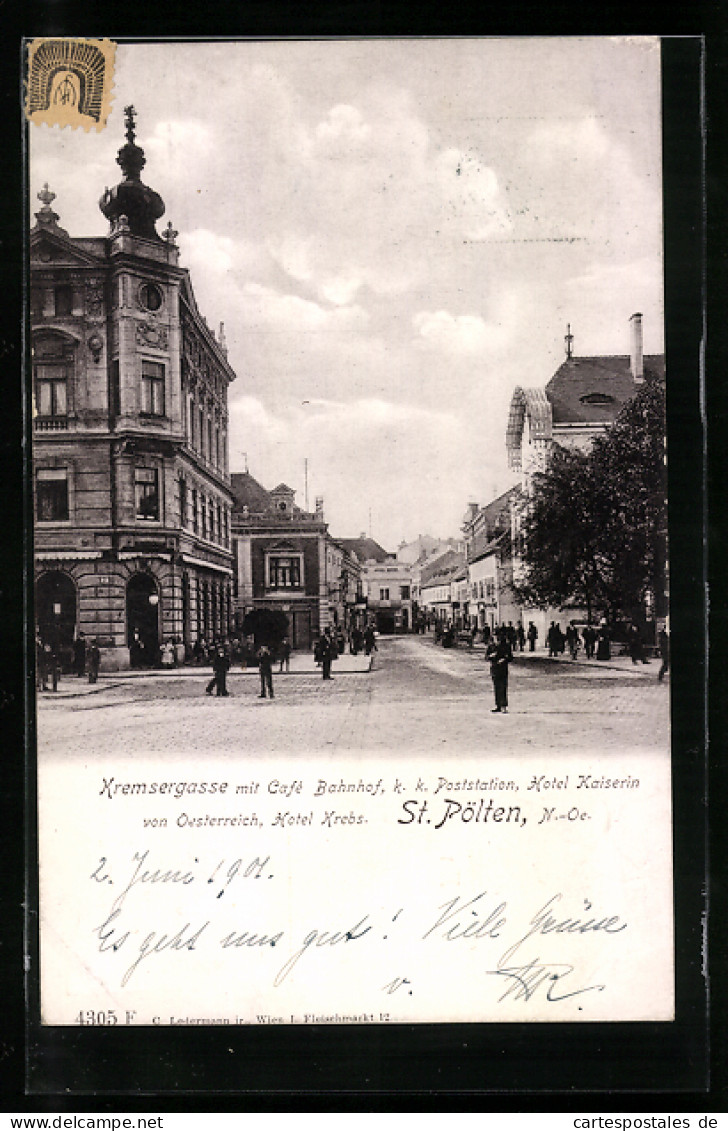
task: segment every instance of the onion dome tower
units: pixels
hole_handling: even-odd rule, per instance
[[[127,142],[118,152],[117,161],[124,175],[124,179],[114,187],[105,191],[99,202],[99,207],[114,229],[119,225],[121,218],[125,216],[130,234],[149,240],[159,241],[160,237],[155,228],[155,222],[165,213],[165,205],[160,195],[142,183],[140,173],[146,163],[143,149],[135,144],[135,122],[136,112],[133,106],[126,106],[125,111],[125,121]]]

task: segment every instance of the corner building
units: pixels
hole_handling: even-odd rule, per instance
[[[111,225],[106,237],[74,238],[60,226],[48,185],[39,195],[42,204],[30,236],[34,510],[35,524],[35,620],[39,632],[67,661],[78,633],[98,640],[105,670],[156,663],[161,642],[171,639],[190,648],[197,639],[227,634],[232,614],[231,492],[228,464],[228,386],[236,377],[227,361],[223,328],[217,338],[198,311],[188,271],[181,266],[171,222],[161,238],[155,226],[166,209],[161,197],[139,179],[146,157],[135,141],[134,110],[126,109],[126,141],[117,158],[124,179],[100,198],[100,209]]]

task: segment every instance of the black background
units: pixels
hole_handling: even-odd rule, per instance
[[[28,5],[3,36],[1,230],[3,424],[0,433],[4,522],[0,576],[3,615],[0,657],[2,912],[0,939],[1,1003],[0,1079],[5,1111],[93,1112],[122,1111],[381,1111],[414,1110],[637,1112],[722,1111],[726,1078],[724,921],[725,694],[721,666],[726,629],[724,500],[726,488],[726,360],[725,199],[725,20],[717,5],[694,6],[682,13],[603,5],[594,20],[558,5],[544,10],[526,4],[493,10],[460,5],[453,11],[431,6],[328,4],[301,12],[301,4],[207,4],[204,18],[188,8],[72,4],[65,1]],[[207,1029],[27,1029],[23,975],[26,842],[33,876],[33,812],[25,810],[23,631],[29,532],[21,387],[24,200],[21,98],[22,36],[63,34],[123,38],[360,35],[652,34],[672,31],[663,43],[666,320],[669,438],[677,1018],[673,1024],[479,1025]],[[701,919],[707,901],[711,914],[710,985],[712,1028],[708,1019]],[[706,536],[712,544],[711,610],[712,672],[706,666]],[[710,826],[706,823],[708,780],[705,755],[708,702],[711,722]],[[701,339],[707,310],[709,321],[705,386],[701,389]],[[27,1067],[36,1094],[24,1095]],[[706,136],[708,164],[704,183],[702,165]],[[703,423],[709,419],[709,464]],[[30,941],[36,927],[31,894]],[[704,254],[707,234],[710,252],[707,277]]]

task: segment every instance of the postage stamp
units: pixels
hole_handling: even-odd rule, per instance
[[[108,39],[101,40],[82,38],[37,38],[29,43],[26,100],[26,113],[28,120],[36,124],[100,131],[104,128],[111,108],[116,44]]]

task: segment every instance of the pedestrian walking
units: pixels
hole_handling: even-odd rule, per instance
[[[47,656],[42,638],[38,631],[35,638],[36,678],[36,685],[38,690],[48,690],[47,683],[49,673]]]
[[[572,660],[576,660],[577,658],[579,645],[579,635],[573,621],[569,623],[566,632],[566,640]]]
[[[89,684],[93,684],[97,683],[100,666],[101,655],[96,638],[93,638],[90,642],[87,655],[88,675],[88,680]]]
[[[331,672],[331,667],[333,656],[333,650],[335,646],[328,633],[324,632],[317,642],[314,655],[317,663],[320,663],[322,668],[322,680],[328,680],[332,679]]]
[[[368,625],[364,633],[365,654],[368,656],[374,651],[378,650],[376,642],[376,638],[374,630],[372,626]]]
[[[600,624],[597,635],[596,644],[596,658],[599,662],[611,659],[610,639],[606,620]]]
[[[76,677],[81,677],[85,674],[86,666],[86,641],[83,632],[79,632],[73,644],[73,666]]]
[[[46,681],[49,674],[51,678],[51,690],[55,692],[58,690],[58,685],[60,678],[60,667],[57,650],[49,643],[44,644],[44,651],[46,670]]]
[[[272,664],[273,660],[270,650],[266,645],[262,645],[257,654],[261,688],[259,697],[265,699],[267,693],[269,698],[274,698],[272,675]]]
[[[522,652],[525,650],[526,637],[524,628],[522,622],[519,622],[516,632],[517,632],[517,640],[519,651]]]
[[[645,656],[641,632],[636,624],[631,623],[628,634],[628,646],[631,659],[633,664],[642,663],[648,665],[649,661]]]
[[[590,659],[594,658],[596,639],[596,632],[593,626],[589,624],[582,629],[582,637],[584,644],[586,658]]]
[[[527,636],[530,652],[534,652],[535,648],[535,644],[538,637],[538,631],[533,621],[530,621],[527,632]]]
[[[230,667],[230,662],[225,646],[221,644],[213,649],[212,661],[213,671],[213,676],[206,688],[206,694],[211,695],[214,688],[217,696],[229,696],[226,685],[226,679],[227,673]]]
[[[658,644],[661,660],[661,666],[658,675],[658,680],[662,682],[665,674],[669,671],[670,657],[670,645],[669,636],[664,626],[660,632],[658,638]]]
[[[290,665],[291,645],[288,637],[284,637],[280,646],[279,659],[280,657],[279,674],[283,673],[285,664],[285,671],[290,672]]]
[[[505,630],[501,628],[488,646],[485,657],[490,661],[491,673],[494,691],[495,703],[492,713],[507,713],[508,707],[508,666],[513,658],[513,652]]]

